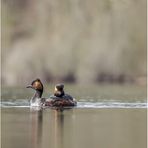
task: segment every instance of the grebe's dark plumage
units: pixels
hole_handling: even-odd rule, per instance
[[[64,85],[62,84],[58,84],[55,86],[54,95],[52,95],[49,97],[53,99],[52,102],[52,106],[54,106],[57,107],[55,106],[63,107],[76,106],[77,102],[76,102],[75,98],[74,98],[68,94],[65,94],[64,89]]]
[[[43,106],[45,103],[46,99],[44,98],[42,98],[42,96],[44,88],[42,82],[41,83],[40,79],[36,78],[38,79],[36,79],[33,81],[32,81],[31,85],[28,85],[27,88],[31,88],[35,90],[35,94],[33,96],[30,101],[30,105],[33,106]]]
[[[64,89],[64,85],[62,84],[58,84],[55,86],[54,95],[52,95],[48,98],[47,99],[43,98],[42,97],[43,92],[44,88],[42,83],[40,79],[39,80],[38,78],[34,80],[31,84],[32,85],[28,85],[27,88],[31,88],[35,90],[35,93],[33,97],[31,98],[30,103],[31,106],[41,106],[58,107],[67,107],[76,106],[77,103],[75,99],[71,96],[67,94],[65,94]]]

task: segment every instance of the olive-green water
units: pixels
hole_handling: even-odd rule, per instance
[[[2,88],[1,116],[1,136],[2,148],[146,148],[146,143],[147,139],[146,135],[147,130],[146,115],[147,110],[146,97],[146,87],[142,86],[126,85],[104,85],[100,86],[96,85],[90,86],[83,86],[67,85],[65,89],[69,93],[77,99],[78,103],[77,107],[73,108],[69,110],[64,110],[62,113],[48,108],[41,110],[36,109],[38,108],[30,108],[28,102],[29,98],[34,93],[30,90],[23,88]],[[53,86],[46,86],[44,97],[49,96],[48,91],[51,93]]]

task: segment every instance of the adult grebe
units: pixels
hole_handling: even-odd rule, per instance
[[[58,107],[58,106],[62,107],[66,107],[75,106],[77,105],[77,103],[75,99],[76,98],[74,98],[70,95],[69,94],[65,94],[64,89],[64,85],[62,84],[58,84],[55,86],[54,95],[52,95],[49,97],[53,99],[52,102],[52,106]]]
[[[40,79],[36,78],[38,79],[36,79],[33,81],[32,81],[31,85],[28,85],[27,88],[31,88],[35,90],[35,94],[33,96],[30,101],[30,106],[44,106],[46,101],[46,99],[44,98],[42,98],[42,96],[44,88],[42,82],[41,83]]]

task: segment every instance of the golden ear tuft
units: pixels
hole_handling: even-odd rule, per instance
[[[33,84],[33,88],[37,90],[42,90],[43,88],[43,86],[40,80],[38,79],[36,79]]]

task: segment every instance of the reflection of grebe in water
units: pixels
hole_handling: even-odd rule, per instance
[[[64,116],[63,112],[60,112],[54,111],[54,147],[57,148],[57,147],[64,148]]]
[[[53,125],[54,133],[52,134],[54,134],[53,138],[54,136],[53,142],[54,140],[54,144],[52,148],[64,148],[68,146],[69,148],[71,144],[73,148],[73,141],[74,129],[73,127],[74,123],[73,121],[74,117],[73,110],[62,112],[58,112],[54,110],[52,111],[54,111],[54,115],[52,119],[54,120]]]
[[[36,111],[37,110],[33,111],[32,109],[31,116],[31,124],[32,122],[31,127],[31,147],[34,148],[40,148],[40,146],[42,142],[42,123],[43,117],[42,110]]]

